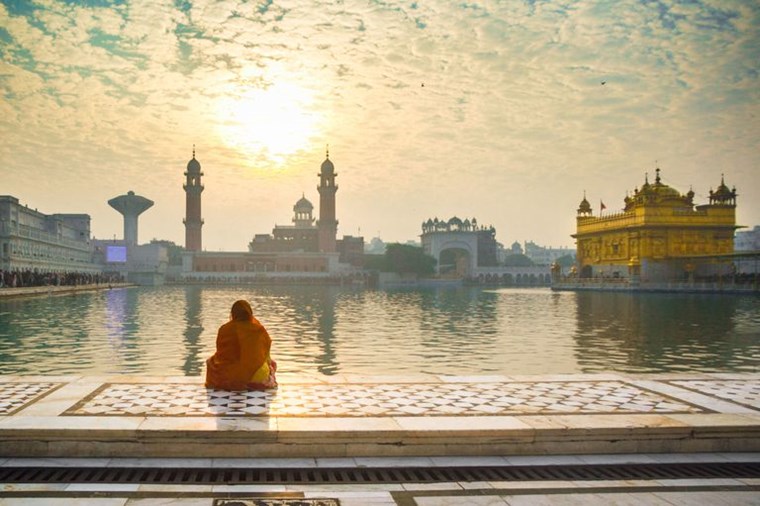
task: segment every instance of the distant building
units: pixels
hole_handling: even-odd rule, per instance
[[[253,253],[260,252],[319,252],[319,230],[315,225],[313,215],[313,204],[303,196],[293,207],[294,215],[292,219],[293,225],[287,226],[275,225],[272,234],[256,234],[249,244],[249,252]]]
[[[363,264],[364,241],[362,237],[345,236],[340,241],[336,238],[337,226],[335,198],[337,190],[335,168],[327,153],[319,174],[320,211],[318,221],[313,218],[314,206],[303,194],[293,207],[292,225],[275,225],[271,234],[255,234],[249,243],[247,252],[222,252],[188,251],[183,254],[182,277],[187,280],[218,279],[229,279],[242,280],[264,276],[269,278],[326,277],[352,271]]]
[[[0,269],[7,271],[18,271],[29,270],[46,273],[63,272],[101,273],[101,266],[94,263],[92,258],[93,250],[90,234],[90,216],[86,214],[54,214],[48,215],[20,204],[17,198],[10,196],[0,196]]]
[[[386,249],[386,245],[384,241],[379,237],[373,237],[369,244],[365,245],[365,253],[373,255],[381,255],[385,253]]]
[[[344,237],[336,242],[336,246],[339,253],[339,262],[358,267],[364,267],[364,241],[363,237],[347,236],[342,236]]]
[[[755,226],[752,230],[746,231],[740,231],[736,232],[734,240],[734,251],[760,251],[760,226]]]
[[[575,250],[570,248],[563,247],[559,248],[555,248],[540,246],[531,241],[526,241],[525,244],[524,254],[536,265],[548,266],[555,262],[558,258],[569,255],[575,255]]]
[[[728,188],[722,179],[716,191],[710,191],[708,204],[694,206],[694,191],[683,194],[662,182],[658,167],[655,182],[651,185],[646,177],[643,186],[624,198],[624,211],[595,217],[585,195],[577,211],[577,232],[573,236],[577,241],[578,276],[582,278],[603,277],[623,278],[651,282],[662,282],[723,275],[731,271],[731,261],[715,261],[715,257],[731,254],[734,250],[736,191]]]
[[[489,267],[497,265],[497,243],[495,237],[496,232],[493,226],[487,227],[479,226],[475,218],[462,220],[457,217],[453,217],[447,221],[440,221],[436,218],[422,223],[421,243],[425,253],[437,259],[437,273],[465,277],[472,275],[477,267]]]
[[[119,274],[122,278],[131,283],[154,286],[164,284],[169,262],[168,248],[164,245],[159,243],[154,243],[139,245],[123,240],[105,240],[93,239],[94,250],[93,257],[96,262],[100,264],[104,274]]]

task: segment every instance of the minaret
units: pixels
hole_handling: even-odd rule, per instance
[[[195,159],[195,146],[193,146],[193,158],[188,162],[185,174],[186,178],[186,183],[182,186],[186,193],[186,217],[183,221],[186,230],[185,243],[185,248],[190,251],[202,251],[202,230],[203,220],[201,217],[201,194],[205,187],[201,183],[202,172],[200,163]]]
[[[335,195],[338,189],[335,183],[335,177],[334,166],[329,157],[329,148],[326,152],[326,160],[321,164],[320,180],[320,184],[317,188],[320,195],[320,204],[318,225],[319,248],[320,252],[336,252],[336,239],[338,222],[336,219]]]

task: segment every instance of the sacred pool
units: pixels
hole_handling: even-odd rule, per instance
[[[470,287],[386,291],[324,286],[171,286],[123,288],[58,296],[0,300],[0,374],[60,374],[203,375],[205,359],[214,352],[217,327],[226,321],[231,303],[242,297],[251,301],[255,313],[273,336],[273,354],[283,373],[336,375],[341,374],[389,375],[393,374],[463,375],[588,373],[611,371],[634,373],[667,372],[756,372],[760,363],[760,298],[755,296],[576,292],[553,292],[549,289],[489,289]]]

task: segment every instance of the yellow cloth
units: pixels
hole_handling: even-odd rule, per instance
[[[269,379],[270,375],[269,356],[253,375],[250,380],[250,382],[257,383],[266,383]]]

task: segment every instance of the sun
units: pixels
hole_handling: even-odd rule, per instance
[[[309,90],[288,82],[275,82],[266,87],[246,89],[227,97],[220,99],[216,107],[219,120],[219,129],[223,142],[232,148],[242,152],[245,156],[260,160],[268,160],[276,165],[282,164],[289,156],[306,147],[310,138],[317,133],[320,116],[313,111],[314,99],[313,93]]]

